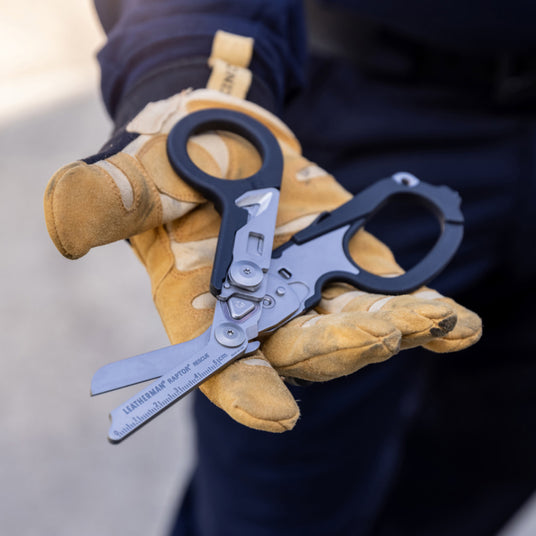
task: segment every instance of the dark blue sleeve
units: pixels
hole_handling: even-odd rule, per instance
[[[255,38],[254,55],[250,66],[254,79],[248,98],[277,112],[282,105],[303,83],[303,72],[306,49],[305,26],[301,0],[143,0],[97,1],[96,7],[104,27],[108,34],[108,41],[98,55],[102,76],[102,94],[108,111],[118,124],[125,122],[148,101],[167,97],[187,87],[204,87],[210,73],[206,64],[215,32],[219,29]]]

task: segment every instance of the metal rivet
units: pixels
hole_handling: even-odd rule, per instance
[[[262,304],[264,308],[271,308],[274,306],[275,302],[275,301],[271,296],[267,295],[263,298]]]
[[[279,296],[284,296],[286,292],[286,289],[283,287],[278,287],[276,290],[276,294]]]
[[[415,176],[410,173],[406,172],[397,172],[392,177],[395,182],[408,187],[414,187],[418,185],[420,181]]]
[[[264,279],[264,274],[261,268],[253,262],[243,261],[239,261],[232,264],[229,271],[229,277],[231,282],[236,286],[253,291],[257,289]]]
[[[246,338],[244,330],[239,326],[235,325],[231,323],[226,322],[217,326],[215,329],[214,335],[217,341],[224,346],[232,348],[240,346],[244,342]]]

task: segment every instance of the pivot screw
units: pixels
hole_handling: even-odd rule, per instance
[[[243,261],[239,261],[232,264],[229,271],[229,278],[233,284],[241,288],[251,291],[256,290],[262,282],[264,277],[264,274],[261,268],[253,262]]]
[[[245,341],[246,337],[244,330],[239,326],[233,324],[229,322],[225,322],[216,327],[214,335],[217,341],[224,346],[231,348],[238,347]]]

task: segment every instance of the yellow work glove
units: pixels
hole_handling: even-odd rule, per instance
[[[168,99],[148,104],[126,127],[126,133],[103,153],[86,162],[78,161],[61,169],[52,178],[45,194],[45,215],[50,235],[62,255],[77,259],[94,246],[129,237],[133,248],[150,275],[154,300],[172,344],[192,339],[206,330],[212,320],[214,299],[208,290],[220,219],[214,208],[175,174],[167,158],[166,141],[168,132],[181,117],[198,110],[212,107],[232,109],[250,115],[264,124],[278,140],[284,156],[284,168],[276,232],[275,247],[285,242],[295,233],[310,224],[320,212],[336,208],[352,197],[330,175],[304,158],[297,140],[281,121],[257,105],[211,90],[184,91]],[[386,360],[403,348],[422,345],[434,351],[460,350],[476,342],[481,334],[480,320],[475,314],[429,290],[403,296],[387,297],[361,292],[345,285],[333,285],[326,289],[321,303],[317,309],[292,321],[266,340],[256,354],[236,361],[204,382],[200,388],[210,400],[239,422],[256,429],[277,432],[292,429],[299,416],[299,408],[280,376],[322,381],[352,373],[370,363]],[[255,149],[243,139],[230,133],[218,132],[195,136],[188,142],[188,151],[193,161],[206,172],[227,179],[244,178],[260,168],[260,159]],[[361,231],[352,239],[350,250],[365,269],[381,275],[400,272],[389,249],[365,231]]]

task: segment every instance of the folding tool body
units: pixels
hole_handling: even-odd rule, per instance
[[[324,214],[284,245],[272,252],[283,162],[279,147],[275,139],[263,125],[241,113],[220,109],[212,109],[190,114],[173,128],[168,138],[168,156],[178,174],[213,202],[223,217],[211,281],[211,291],[217,298],[212,326],[195,339],[109,364],[96,371],[90,391],[94,395],[137,383],[159,378],[111,412],[111,425],[108,437],[113,442],[120,441],[170,405],[190,392],[214,373],[238,358],[252,353],[259,348],[259,337],[271,332],[318,303],[323,285],[331,281],[345,281],[364,290],[386,294],[398,294],[412,291],[432,279],[452,258],[463,237],[463,221],[458,194],[448,188],[429,185],[406,173],[401,173],[375,183],[333,212]],[[350,255],[348,245],[350,239],[390,198],[409,195],[431,208],[442,224],[442,233],[436,244],[424,259],[402,276],[384,278],[367,272],[357,265]],[[215,129],[228,130],[247,138],[260,153],[263,163],[260,170],[250,178],[234,181],[224,181],[207,175],[193,164],[185,149],[190,135]]]
[[[262,303],[267,291],[266,273],[269,267],[279,195],[279,191],[273,187],[244,193],[235,203],[250,214],[247,223],[237,231],[234,243],[232,261],[216,303],[213,321],[210,329],[185,347],[181,360],[169,359],[169,348],[155,354],[164,356],[157,373],[144,371],[135,381],[142,381],[164,374],[160,378],[110,413],[112,422],[109,434],[110,440],[119,441],[171,404],[184,396],[215,372],[238,357],[256,350],[259,346],[259,342],[252,342],[258,335],[258,324],[262,309]],[[108,369],[106,375],[113,378],[118,368],[120,377],[132,379],[129,369],[131,361],[126,361]],[[152,363],[150,355],[135,361],[144,364]],[[92,384],[99,385],[98,372]],[[123,369],[127,371],[126,376],[120,376]],[[135,365],[136,372],[140,369]]]

